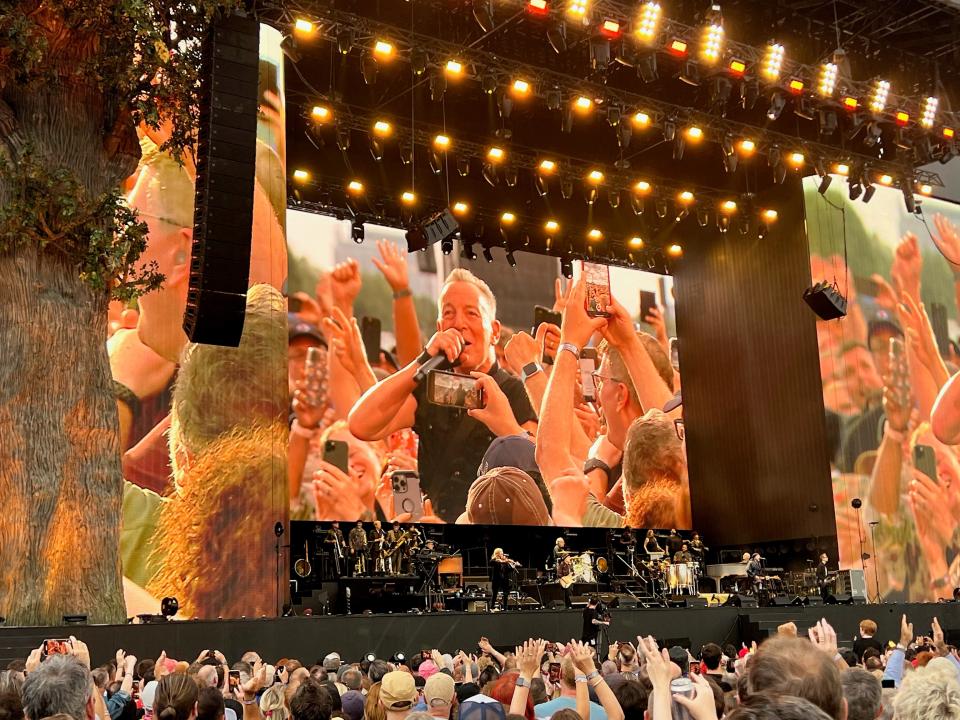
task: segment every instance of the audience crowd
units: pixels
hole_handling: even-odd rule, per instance
[[[935,618],[931,637],[918,636],[904,615],[899,637],[884,644],[873,636],[877,625],[865,619],[857,642],[838,644],[837,632],[823,619],[802,635],[792,622],[779,627],[776,636],[740,649],[708,643],[694,655],[682,647],[661,648],[653,637],[637,637],[637,643],[613,643],[604,657],[597,657],[592,646],[574,640],[563,644],[534,638],[511,650],[498,650],[483,636],[473,654],[425,650],[409,658],[399,654],[387,661],[370,654],[352,663],[333,651],[309,666],[288,657],[269,664],[254,650],[231,662],[219,651],[204,650],[193,662],[170,658],[162,651],[156,660],[140,660],[119,650],[107,663],[93,667],[87,646],[76,638],[53,646],[59,654],[46,654],[43,645],[0,674],[0,720],[280,720],[649,720],[795,720],[874,720],[960,720],[960,655],[948,644]]]

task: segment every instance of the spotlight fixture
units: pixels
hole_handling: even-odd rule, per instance
[[[759,98],[759,81],[755,78],[747,78],[742,81],[740,90],[741,98],[741,106],[746,110],[752,110],[755,106]]]
[[[651,83],[659,78],[656,52],[649,51],[640,54],[637,58],[635,63],[638,76],[646,83]]]
[[[665,141],[669,142],[673,141],[676,136],[676,124],[673,119],[669,119],[664,122],[663,127],[663,133]]]
[[[634,126],[641,129],[647,128],[650,124],[651,120],[650,116],[646,113],[637,111],[632,117],[631,120]]]
[[[472,13],[475,20],[484,33],[489,33],[494,26],[492,0],[473,0],[472,5]]]
[[[683,252],[682,246],[675,243],[668,246],[666,250],[668,256],[674,258],[678,258],[682,256]]]
[[[801,168],[805,163],[805,157],[803,153],[799,152],[793,152],[787,158],[790,165],[795,168]]]
[[[753,154],[756,149],[756,144],[754,140],[748,139],[742,139],[737,147],[739,151],[742,155],[749,156]]]
[[[457,168],[458,172],[461,177],[465,177],[469,175],[470,169],[470,161],[468,157],[461,157],[457,159]]]
[[[434,147],[438,150],[444,152],[448,150],[451,146],[451,142],[450,137],[442,134],[439,134],[434,137],[432,142]]]
[[[347,189],[349,193],[356,196],[363,194],[364,190],[364,185],[360,181],[356,180],[352,180],[347,184]]]
[[[590,98],[581,95],[577,97],[573,103],[573,107],[579,112],[584,113],[589,112],[592,108],[593,102]]]
[[[516,166],[511,164],[506,167],[503,172],[505,184],[509,187],[514,188],[518,183],[518,170]]]
[[[699,68],[697,64],[694,60],[690,59],[684,62],[679,77],[679,79],[686,84],[695,87],[699,86],[700,82],[700,77]]]
[[[882,113],[886,105],[890,87],[890,82],[883,80],[876,80],[870,102],[870,108],[871,112],[878,114]]]
[[[517,263],[512,250],[508,249],[505,255],[507,261],[510,267],[516,267]]]
[[[694,195],[691,191],[685,190],[678,194],[677,198],[680,203],[684,205],[688,205],[692,203],[695,199]]]
[[[595,169],[588,173],[586,180],[595,186],[603,182],[604,178],[604,175],[602,171]]]
[[[338,32],[336,36],[336,41],[338,52],[342,55],[348,55],[352,49],[354,42],[354,32],[349,29],[343,29]]]
[[[818,114],[819,135],[826,137],[833,135],[836,131],[838,127],[838,120],[836,112],[826,108],[822,108]]]
[[[681,133],[674,136],[673,145],[672,156],[675,161],[681,160],[683,156],[685,148],[685,138]]]
[[[733,200],[726,200],[720,204],[720,210],[725,214],[731,214],[737,212],[737,203]]]
[[[446,75],[437,72],[432,74],[429,79],[429,89],[431,101],[436,102],[442,101],[447,88],[447,80]]]
[[[832,176],[828,174],[822,175],[821,181],[818,187],[818,191],[821,195],[825,195],[832,181]]]
[[[919,192],[924,195],[930,196],[932,193],[932,186],[928,184],[921,184],[919,187]]]
[[[892,185],[894,179],[888,174],[882,174],[878,179],[881,184],[888,186]]]
[[[420,76],[425,72],[428,64],[428,58],[426,52],[421,49],[416,48],[411,51],[410,60],[411,68],[415,75]]]
[[[551,219],[545,222],[544,227],[545,231],[550,234],[554,234],[558,232],[560,227],[557,221]]]
[[[708,63],[715,63],[721,55],[724,35],[724,31],[722,25],[717,22],[706,27],[703,32],[703,37],[701,49],[701,57]]]
[[[825,63],[821,68],[818,83],[818,93],[824,97],[832,97],[836,86],[838,69],[837,65],[833,63]]]
[[[785,100],[782,94],[778,92],[774,92],[771,96],[770,105],[765,116],[771,121],[776,121],[780,116],[786,104]]]
[[[697,142],[701,140],[704,134],[702,129],[698,126],[691,126],[686,129],[685,134],[687,139],[693,142]]]
[[[788,84],[788,88],[790,92],[796,95],[800,95],[803,91],[805,86],[804,82],[798,78],[792,78]]]
[[[769,81],[776,81],[779,77],[784,57],[784,47],[777,43],[771,43],[767,47],[761,71],[762,75]]]
[[[452,209],[453,213],[458,216],[464,216],[468,213],[469,209],[469,205],[462,201],[458,201],[453,204]]]
[[[633,187],[634,191],[639,194],[644,194],[648,193],[651,189],[651,185],[646,181],[640,179]]]
[[[573,266],[572,259],[569,255],[565,255],[560,261],[561,271],[562,275],[569,280],[573,278]]]
[[[847,176],[849,173],[849,166],[844,163],[838,163],[833,166],[833,172],[838,175]]]
[[[491,250],[489,247],[484,247],[482,254],[485,260],[489,263],[493,263],[493,258]]]
[[[669,210],[668,205],[665,199],[661,198],[657,198],[655,202],[655,207],[656,215],[661,219],[665,218]]]
[[[488,149],[486,154],[487,160],[493,163],[498,163],[504,160],[506,155],[504,150],[501,147],[493,146]]]
[[[401,201],[404,205],[411,206],[416,203],[416,196],[414,192],[410,191],[404,191],[401,196]]]
[[[561,190],[561,194],[564,200],[568,200],[572,198],[574,189],[574,185],[572,179],[568,178],[562,178],[560,184]]]
[[[696,211],[696,216],[697,222],[700,227],[706,227],[709,222],[709,214],[708,209],[704,206],[699,206]]]
[[[581,18],[585,17],[589,9],[590,0],[568,0],[567,11],[570,15]]]
[[[445,71],[448,75],[456,77],[460,76],[463,72],[463,65],[459,60],[451,59],[445,63]]]
[[[382,138],[389,137],[392,133],[392,125],[388,122],[383,120],[379,120],[374,123],[373,130],[375,135]]]
[[[635,34],[641,41],[649,43],[655,39],[662,13],[661,6],[656,2],[646,2],[642,7],[638,21],[637,21]]]
[[[309,173],[305,170],[297,168],[293,171],[292,175],[294,180],[301,183],[308,181],[310,177]]]
[[[319,124],[328,123],[333,118],[333,114],[330,108],[324,105],[315,105],[311,110],[311,116],[313,120]]]
[[[588,240],[592,242],[597,242],[603,239],[603,232],[596,228],[593,228],[588,231],[587,236]]]
[[[850,200],[853,201],[859,198],[863,191],[863,189],[858,181],[848,178],[848,195]]]
[[[301,35],[310,35],[315,31],[315,27],[313,23],[308,20],[301,18],[297,18],[294,24],[294,31]]]
[[[544,15],[549,13],[549,8],[546,0],[528,0],[526,7],[528,12],[534,15]]]
[[[490,162],[484,162],[482,168],[482,176],[492,187],[496,187],[499,181],[495,165]]]
[[[345,152],[350,149],[351,141],[351,133],[349,129],[345,128],[338,128],[336,133],[337,141],[337,145],[341,152]]]
[[[362,244],[365,238],[365,228],[362,222],[354,221],[351,225],[351,236],[354,242],[358,244]]]
[[[928,129],[932,128],[935,123],[936,115],[939,102],[937,97],[929,96],[924,102],[922,113],[920,119],[920,124],[923,128]]]
[[[546,96],[546,104],[548,109],[554,111],[559,110],[562,103],[561,94],[559,88],[554,88],[547,91]]]
[[[519,78],[514,80],[511,86],[512,93],[516,96],[521,97],[525,97],[530,94],[531,87],[529,82]]]
[[[565,52],[567,48],[566,33],[566,24],[562,21],[558,21],[550,26],[547,31],[547,40],[553,50],[558,54]]]
[[[916,198],[915,198],[909,183],[904,182],[901,189],[906,209],[909,214],[914,214],[918,211]],[[921,193],[924,187],[929,190],[923,194],[930,195],[929,186],[921,186]]]
[[[644,245],[642,238],[638,236],[634,236],[629,239],[627,243],[631,249],[642,249]]]

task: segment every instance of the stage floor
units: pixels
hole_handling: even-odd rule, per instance
[[[99,664],[114,656],[118,647],[141,658],[157,656],[162,649],[172,658],[192,660],[203,648],[221,649],[231,661],[252,648],[266,658],[295,657],[309,665],[334,650],[350,661],[372,651],[385,658],[399,651],[411,655],[424,648],[438,648],[444,651],[475,650],[478,638],[486,635],[496,647],[508,648],[532,636],[563,642],[580,636],[582,612],[578,610],[531,610],[500,613],[462,613],[400,614],[298,617],[248,620],[194,621],[143,625],[0,628],[0,668],[13,658],[24,658],[45,639],[75,636],[89,644],[93,663]],[[901,614],[906,613],[919,634],[925,633],[936,615],[947,633],[960,631],[960,603],[939,604],[871,605],[741,609],[732,607],[614,610],[609,636],[610,641],[635,641],[637,634],[653,635],[663,642],[688,646],[696,653],[705,642],[745,644],[762,637],[781,622],[794,621],[802,632],[823,616],[836,628],[842,643],[851,644],[860,619],[871,618],[879,624],[878,639],[897,639]]]

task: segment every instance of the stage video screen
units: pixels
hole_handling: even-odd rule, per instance
[[[960,408],[956,373],[960,367],[958,301],[960,270],[960,207],[920,195],[918,213],[908,213],[901,191],[877,185],[870,204],[848,198],[847,183],[837,176],[823,197],[818,192],[819,178],[806,178],[804,189],[813,281],[835,282],[849,302],[845,319],[816,322],[827,433],[830,450],[841,569],[865,569],[867,595],[889,602],[931,601],[950,596],[958,575],[956,524],[960,514]]]
[[[442,253],[439,245],[408,255],[403,232],[367,224],[362,228],[322,215],[292,209],[289,213],[289,383],[291,392],[290,517],[301,520],[355,522],[545,525],[690,529],[691,524],[680,385],[680,359],[672,278],[641,271],[588,265],[579,307],[582,322],[600,322],[612,330],[590,333],[571,376],[554,377],[564,307],[582,268],[577,264],[573,283],[561,277],[558,260],[536,257],[511,269],[499,251],[493,264]],[[549,440],[561,433],[568,464],[581,478],[576,488],[552,484],[557,470],[542,468],[537,456],[545,441],[541,419],[549,387],[565,408],[562,430],[550,430]]]

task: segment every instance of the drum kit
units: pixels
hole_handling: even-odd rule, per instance
[[[597,581],[594,569],[593,551],[588,550],[578,554],[571,551],[561,551],[561,559],[557,569],[560,583],[566,587],[574,583],[596,583]],[[609,566],[606,558],[600,557],[596,563],[597,569],[600,573],[605,573]]]
[[[651,560],[642,562],[643,574],[649,578],[654,596],[663,595],[677,595],[681,594],[698,595],[700,568],[699,564],[694,562],[678,563],[673,564],[665,560]]]

